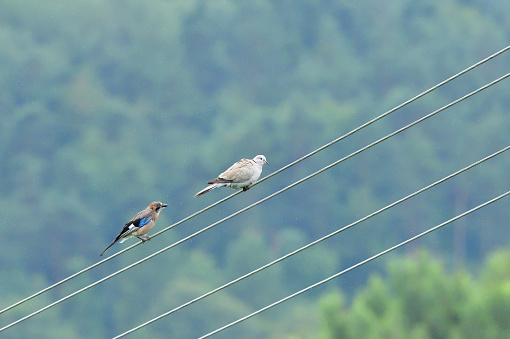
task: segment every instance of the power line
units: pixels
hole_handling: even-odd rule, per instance
[[[371,218],[429,189],[482,163],[492,158],[497,156],[510,149],[510,145],[484,158],[461,169],[439,180],[380,209],[346,226],[316,240],[289,253],[273,261],[250,272],[215,289],[208,292],[177,307],[131,329],[113,338],[117,339],[140,329],[158,320],[184,308],[215,293],[251,276],[302,251],[346,230]]]
[[[254,183],[252,187],[285,170],[332,145],[342,140],[366,127],[405,106],[413,102],[431,92],[492,59],[504,53],[510,49],[510,45],[468,67],[447,79],[388,111],[376,117],[362,125],[300,158],[294,161]],[[1,314],[30,300],[68,281],[92,269],[141,244],[141,241],[131,245],[120,251],[90,266],[35,293],[1,310],[0,313]],[[152,237],[155,237],[181,224],[206,211],[230,199],[242,191],[238,191],[183,219],[153,234]]]
[[[0,311],[0,315],[1,314],[48,291],[90,270],[102,264],[127,251],[137,246],[143,242],[139,241],[108,257],[66,278],[61,280],[56,283],[17,302],[7,307]],[[151,238],[156,236],[202,213],[218,205],[238,194],[242,191],[238,191],[206,207],[171,225],[166,228],[165,229],[154,234]]]
[[[330,142],[287,165],[265,177],[252,185],[254,186],[287,169],[307,158],[340,141],[364,128],[411,103],[420,98],[444,85],[458,77],[470,71],[486,62],[507,51],[510,49],[510,45],[478,62],[456,74],[434,86],[410,99],[388,111],[376,117],[355,129]]]
[[[402,242],[352,266],[338,273],[316,283],[277,301],[254,312],[237,320],[215,330],[199,338],[200,339],[207,338],[254,316],[277,305],[282,303],[312,289],[346,273],[360,266],[392,251],[427,234],[432,232],[444,226],[469,214],[494,202],[510,194],[510,190],[500,195],[463,213],[421,233]]]
[[[105,277],[78,290],[40,309],[5,326],[0,328],[0,332],[11,327],[60,303],[90,288],[148,260],[196,236],[235,216],[240,214],[250,209],[311,178],[354,156],[382,142],[421,122],[446,109],[486,89],[510,76],[510,73],[507,74],[477,89],[431,113],[417,120],[358,150],[309,175],[262,199],[202,229],[164,248]]]

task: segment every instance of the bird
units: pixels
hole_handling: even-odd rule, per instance
[[[162,209],[169,205],[163,203],[159,201],[154,201],[145,209],[139,212],[129,221],[125,225],[121,231],[114,240],[100,255],[101,256],[112,246],[118,241],[122,243],[127,239],[131,237],[136,237],[144,242],[150,240],[150,237],[146,235],[153,227],[158,219],[160,213]]]
[[[264,163],[268,164],[264,155],[258,155],[251,159],[242,159],[234,164],[216,178],[207,182],[208,186],[195,194],[195,197],[200,196],[216,188],[225,186],[235,189],[243,188],[243,191],[247,191],[254,182],[260,177]]]

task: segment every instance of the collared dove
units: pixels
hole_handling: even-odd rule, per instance
[[[238,189],[242,188],[244,191],[248,190],[253,183],[260,177],[262,170],[263,164],[267,162],[264,155],[258,155],[252,159],[242,159],[234,164],[224,172],[222,173],[215,179],[208,181],[209,186],[203,189],[196,194],[195,197],[200,196],[212,190],[223,186]]]

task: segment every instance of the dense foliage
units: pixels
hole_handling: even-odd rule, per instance
[[[223,188],[194,200],[193,194],[234,161],[264,153],[268,160],[263,176],[334,139],[500,49],[510,42],[510,3],[503,1],[350,1],[346,0],[222,1],[188,0],[163,1],[105,0],[0,0],[0,211],[5,243],[0,247],[1,288],[0,305],[6,306],[99,260],[99,255],[128,219],[155,199],[168,203],[155,229],[160,229],[231,193]],[[115,335],[306,244],[508,145],[510,84],[507,80],[391,139],[157,257],[5,332],[7,337],[106,337]],[[447,270],[411,255],[402,269],[391,269],[387,280],[367,277],[382,270],[384,259],[355,271],[329,284],[343,291],[347,301],[320,288],[228,331],[231,337],[280,337],[321,332],[324,337],[340,337],[384,329],[390,338],[397,332],[424,337],[464,336],[463,320],[474,326],[472,333],[507,334],[496,317],[510,317],[508,297],[502,297],[510,277],[501,273],[492,292],[490,278],[472,281],[465,273],[449,275],[448,271],[465,268],[478,273],[487,254],[508,244],[510,212],[505,199],[406,248],[409,255],[422,246],[444,260]],[[144,329],[139,336],[188,338],[200,335],[289,294],[491,198],[509,188],[509,158],[506,153],[418,197]],[[2,326],[234,212],[508,72],[508,52],[416,102],[258,186],[49,293],[0,316]],[[434,298],[454,308],[466,306],[455,327],[446,320],[432,329],[428,317],[440,316]],[[424,269],[434,283],[423,296],[413,272]],[[458,289],[445,300],[443,294],[442,277]],[[380,298],[381,314],[367,306],[370,298]],[[498,275],[497,264],[483,269],[487,276]],[[321,330],[321,316],[329,323]],[[470,299],[459,301],[468,292]]]
[[[438,261],[424,255],[394,262],[390,265],[387,280],[377,276],[371,278],[366,288],[355,296],[350,307],[346,307],[341,293],[332,292],[324,296],[320,301],[323,317],[321,331],[310,335],[310,338],[433,338],[508,338],[510,334],[510,326],[508,319],[510,308],[510,292],[509,288],[510,270],[510,252],[499,252],[487,262],[480,281],[474,281],[465,271],[449,275]]]

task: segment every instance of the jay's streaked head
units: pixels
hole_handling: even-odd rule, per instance
[[[168,206],[168,205],[163,203],[159,201],[155,201],[150,204],[148,208],[152,209],[154,212],[158,213],[164,208]]]

